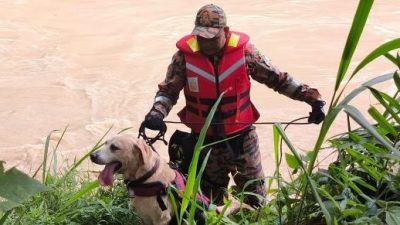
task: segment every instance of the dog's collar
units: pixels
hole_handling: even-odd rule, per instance
[[[128,187],[132,186],[136,186],[143,183],[153,175],[157,170],[159,168],[160,160],[157,158],[155,163],[151,170],[146,173],[142,176],[135,180],[130,180],[128,179],[124,180],[124,182],[127,186]]]

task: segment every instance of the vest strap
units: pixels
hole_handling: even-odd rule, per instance
[[[215,103],[216,99],[210,98],[197,98],[193,96],[187,95],[185,95],[186,100],[189,102],[194,103],[198,103],[198,102],[203,105],[210,106],[211,106]],[[221,102],[220,100],[220,105],[228,104],[230,103],[234,103],[237,99],[237,95],[232,95],[234,96],[228,96],[222,97]],[[249,96],[250,92],[250,90],[247,90],[241,93],[240,92],[239,98],[242,99]]]
[[[221,119],[225,119],[235,115],[237,113],[237,109],[234,109],[226,111],[222,112],[219,112],[221,117]],[[251,103],[249,99],[248,101],[247,101],[239,107],[239,111],[241,112],[245,110],[245,109],[251,105]],[[207,117],[207,116],[209,113],[209,111],[202,111],[201,114],[202,117]]]

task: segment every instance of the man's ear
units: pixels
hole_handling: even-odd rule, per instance
[[[225,36],[228,37],[230,29],[227,25],[226,27],[222,28],[224,29]]]
[[[133,145],[137,145],[133,147],[137,147],[139,151],[140,162],[143,164],[149,160],[151,156],[152,152],[152,149],[148,145],[143,139],[137,139],[137,142]]]

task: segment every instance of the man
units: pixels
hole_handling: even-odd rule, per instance
[[[319,124],[325,117],[323,110],[324,103],[318,91],[304,84],[297,82],[285,72],[281,72],[275,67],[248,41],[249,37],[243,33],[230,31],[227,25],[224,11],[216,5],[210,4],[204,6],[198,11],[195,22],[195,27],[191,34],[183,37],[176,44],[178,50],[174,55],[168,69],[165,80],[158,85],[159,89],[152,108],[141,125],[154,130],[162,130],[166,127],[163,121],[177,101],[180,92],[183,88],[187,105],[178,114],[182,122],[190,128],[194,137],[198,137],[206,117],[211,107],[222,92],[225,92],[216,112],[212,124],[208,130],[206,142],[212,142],[237,135],[239,136],[213,147],[204,173],[201,185],[203,193],[212,199],[217,203],[221,203],[229,182],[229,173],[231,173],[237,186],[241,190],[246,187],[245,191],[250,191],[261,196],[265,196],[264,176],[261,161],[258,139],[255,128],[252,124],[259,118],[259,113],[250,101],[250,77],[255,80],[290,98],[308,103],[313,107],[308,122]],[[263,203],[263,199],[250,194],[244,201],[253,206],[258,206]],[[203,158],[207,151],[202,151]],[[249,181],[250,185],[244,185]]]

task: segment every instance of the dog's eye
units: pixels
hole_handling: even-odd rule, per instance
[[[117,145],[112,144],[110,146],[111,151],[116,151],[120,149],[116,146]]]

